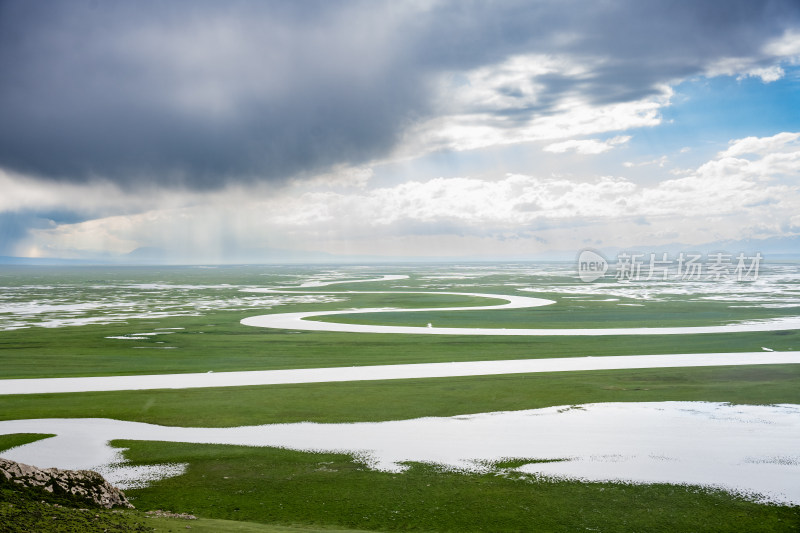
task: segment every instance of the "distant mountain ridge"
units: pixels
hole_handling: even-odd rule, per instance
[[[698,245],[675,243],[660,245],[638,245],[640,246],[598,248],[609,260],[613,260],[617,254],[622,252],[655,253],[667,253],[673,257],[682,252],[687,253],[700,253],[705,255],[720,252],[731,254],[735,256],[741,253],[752,255],[759,253],[767,260],[800,260],[800,236],[760,239],[722,240]]]
[[[512,256],[473,256],[433,257],[417,256],[393,257],[374,255],[339,255],[326,252],[264,248],[232,251],[212,257],[204,257],[191,260],[183,258],[157,247],[140,247],[124,255],[81,258],[77,259],[55,258],[33,258],[0,256],[0,265],[62,266],[79,265],[178,265],[201,264],[276,264],[413,263],[551,261],[574,261],[582,249],[527,253],[523,251]],[[612,262],[620,252],[657,253],[667,253],[673,257],[682,252],[693,252],[705,254],[723,252],[735,255],[741,252],[750,255],[760,252],[765,260],[800,260],[800,236],[791,236],[762,239],[723,240],[697,245],[674,243],[659,245],[644,245],[620,247],[587,246],[599,251]]]
[[[107,259],[103,260],[54,258],[37,258],[6,256],[0,256],[0,265],[40,266],[69,266],[92,265],[102,265],[113,264]]]

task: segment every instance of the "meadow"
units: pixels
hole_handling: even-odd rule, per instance
[[[257,314],[381,307],[406,308],[490,305],[502,302],[492,297],[399,293],[405,291],[516,294],[555,300],[551,306],[513,310],[395,312],[324,317],[338,322],[465,327],[634,327],[716,325],[796,316],[800,300],[800,269],[794,264],[776,265],[755,283],[614,282],[583,284],[570,272],[571,265],[519,265],[384,265],[369,267],[82,268],[4,267],[0,272],[0,379],[205,372],[642,354],[783,351],[800,350],[800,332],[794,330],[688,335],[552,336],[525,337],[405,335],[295,331],[242,326],[240,320]],[[113,442],[129,465],[186,464],[184,473],[126,491],[140,511],[160,508],[200,516],[190,527],[218,531],[348,530],[489,531],[689,531],[793,531],[800,527],[800,507],[760,502],[751,495],[692,485],[619,483],[546,478],[517,470],[532,459],[515,456],[482,472],[462,472],[427,463],[411,463],[403,473],[374,470],[349,451],[314,453],[281,448],[121,440]],[[218,427],[305,422],[334,423],[376,422],[610,402],[691,401],[757,405],[800,404],[800,364],[727,367],[647,369],[220,388],[25,395],[0,394],[0,420],[47,418],[107,418],[171,426]],[[345,283],[303,290],[291,288],[308,281],[353,281],[400,273],[409,277],[391,282]],[[11,449],[46,435],[0,435],[0,448]],[[184,525],[146,519],[147,527],[181,529]],[[283,288],[281,294],[245,292],[262,287]],[[349,291],[393,291],[399,294],[366,294]]]

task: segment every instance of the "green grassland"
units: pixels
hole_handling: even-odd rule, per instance
[[[180,315],[117,319],[108,313],[109,323],[54,328],[30,327],[0,332],[0,378],[58,377],[251,370],[556,357],[755,351],[800,349],[800,331],[718,334],[579,337],[534,337],[395,335],[288,331],[241,326],[240,319],[257,314],[370,307],[416,308],[500,304],[496,299],[467,296],[345,293],[387,289],[387,283],[352,283],[309,289],[330,292],[344,301],[323,303],[291,303],[263,309],[256,299],[274,296],[239,292],[239,287],[293,286],[312,276],[331,274],[321,267],[232,267],[219,269],[147,268],[0,269],[0,286],[9,288],[0,305],[47,298],[61,304],[124,300],[134,306]],[[536,479],[503,471],[510,463],[484,475],[444,472],[430,465],[413,464],[401,475],[370,470],[347,454],[314,454],[281,449],[127,441],[116,443],[133,464],[189,463],[186,474],[127,492],[139,511],[161,508],[200,516],[198,521],[152,518],[139,513],[96,513],[104,520],[121,520],[118,531],[152,530],[241,532],[363,530],[482,531],[800,531],[800,508],[758,504],[724,492],[672,485],[634,485]],[[624,370],[223,388],[0,396],[0,420],[65,417],[102,417],[167,425],[217,427],[306,421],[334,423],[391,420],[588,403],[681,400],[755,404],[800,403],[800,365]],[[394,289],[519,294],[557,300],[555,305],[523,310],[443,311],[337,316],[336,321],[444,327],[639,327],[724,324],[730,321],[796,315],[797,308],[730,307],[731,302],[672,295],[652,300],[624,299],[617,302],[571,300],[559,292],[519,293],[516,287],[539,284],[544,289],[575,284],[574,278],[502,271],[470,280],[431,280],[431,274],[449,274],[446,266],[413,266],[347,270],[345,278],[352,280],[404,272],[411,278],[390,284]],[[94,515],[86,517],[5,491],[0,499],[0,524],[28,524],[20,517],[37,518],[29,531],[92,531]],[[0,451],[44,437],[27,434],[0,437]],[[196,289],[130,289],[126,284],[178,284],[204,286]],[[163,332],[141,340],[108,339],[143,332]],[[105,317],[103,308],[88,308],[82,316]],[[642,303],[645,307],[628,307],[618,303]]]
[[[319,533],[325,532],[358,533],[353,530],[332,529],[323,527],[289,527],[239,521],[199,518],[193,520],[152,515],[138,510],[108,510],[91,506],[83,501],[66,501],[42,490],[26,489],[8,485],[0,478],[0,530],[4,533],[35,533],[44,532],[67,533],[142,533],[146,532],[161,533],[188,531],[207,533]]]
[[[792,531],[800,525],[800,508],[756,504],[720,491],[667,485],[635,485],[539,480],[519,475],[446,473],[427,465],[415,465],[402,475],[371,471],[348,455],[307,453],[269,448],[118,441],[113,444],[128,449],[124,455],[134,463],[189,462],[187,474],[158,482],[145,489],[126,491],[139,510],[165,508],[209,518],[260,523],[379,530],[482,531],[572,531],[595,527],[607,531]],[[792,365],[610,371],[337,383],[208,389],[62,394],[0,397],[2,418],[71,417],[106,417],[171,425],[224,426],[296,421],[335,422],[378,421],[420,416],[448,416],[467,413],[608,401],[704,400],[754,404],[800,403],[800,370]],[[219,531],[236,522],[214,523]]]
[[[247,315],[238,311],[204,316],[137,320],[124,324],[90,325],[62,328],[32,328],[0,332],[0,378],[55,377],[281,369],[436,362],[644,354],[761,351],[763,346],[778,350],[800,350],[800,331],[786,331],[715,334],[576,337],[562,336],[540,337],[398,335],[362,333],[302,332],[243,326],[238,322]],[[185,327],[169,335],[160,335],[141,340],[125,340],[105,338],[171,327]]]
[[[467,328],[476,327],[513,329],[518,328],[581,328],[596,329],[626,327],[688,327],[722,325],[735,322],[797,315],[797,308],[772,309],[758,308],[732,308],[729,302],[705,301],[685,301],[670,299],[647,302],[646,306],[640,307],[641,301],[623,298],[621,303],[638,304],[634,306],[623,306],[619,302],[599,300],[575,302],[563,299],[563,294],[530,293],[531,296],[554,300],[554,304],[526,309],[470,310],[456,312],[444,311],[360,313],[313,318],[318,321],[422,327],[431,322],[436,327],[456,327]]]
[[[14,447],[19,446],[53,436],[53,434],[43,434],[21,433],[19,434],[0,435],[0,452],[7,450]]]
[[[601,337],[548,337],[452,336],[359,334],[277,330],[240,325],[240,319],[259,314],[379,307],[407,308],[491,305],[501,302],[493,298],[430,294],[358,294],[345,292],[387,289],[387,283],[351,283],[310,289],[327,292],[343,301],[322,303],[291,303],[270,306],[276,295],[239,292],[239,287],[290,286],[319,270],[282,267],[225,269],[157,268],[0,270],[0,307],[1,320],[4,306],[36,299],[67,307],[75,302],[88,305],[81,316],[107,319],[112,323],[52,328],[35,326],[35,318],[25,322],[34,326],[0,332],[0,378],[50,377],[275,369],[476,360],[640,354],[721,352],[800,349],[798,331],[724,334]],[[576,283],[572,278],[489,274],[479,282],[431,285],[422,269],[399,268],[411,278],[388,284],[393,290],[440,290],[540,296],[557,300],[552,306],[512,310],[393,312],[323,317],[315,320],[423,326],[430,322],[436,327],[563,328],[651,327],[713,325],[734,321],[771,318],[796,314],[796,308],[732,307],[730,301],[709,301],[696,294],[691,297],[671,295],[649,300],[602,301],[604,297],[587,295],[588,301],[575,301],[555,292],[519,293],[520,280],[543,284],[543,289]],[[150,316],[121,319],[124,309],[116,313],[93,307],[99,301],[115,305],[117,296],[132,307],[180,316]],[[106,338],[128,336],[137,333],[160,333],[137,340]],[[379,270],[360,274],[369,278],[392,269]],[[624,303],[639,302],[643,307],[619,306]],[[129,288],[150,283],[154,288]]]
[[[461,414],[599,402],[636,401],[707,401],[751,404],[800,403],[800,368],[796,365],[760,365],[755,366],[591,371],[510,375],[240,387],[60,394],[0,395],[0,419],[59,417],[100,417],[179,426],[183,425],[215,427],[306,421],[331,423],[393,420],[430,416],[451,416]]]
[[[800,522],[800,509],[757,504],[720,492],[691,487],[653,484],[644,486],[606,483],[554,482],[518,474],[509,475],[501,471],[473,475],[443,471],[429,465],[413,463],[402,473],[373,472],[346,455],[296,452],[282,449],[122,441],[114,443],[129,448],[127,455],[136,465],[157,462],[189,461],[191,465],[186,475],[158,482],[149,490],[129,491],[138,506],[165,505],[216,518],[286,524],[301,522],[373,530],[462,531],[583,531],[596,529],[612,532],[635,531],[792,531]]]

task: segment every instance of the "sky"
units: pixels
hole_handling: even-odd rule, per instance
[[[176,263],[270,262],[291,259],[520,259],[575,254],[582,248],[700,247],[722,242],[775,243],[800,244],[800,4],[794,0],[736,1],[547,0],[518,2],[414,1],[69,1],[50,3],[0,0],[0,256],[117,261],[155,260]]]

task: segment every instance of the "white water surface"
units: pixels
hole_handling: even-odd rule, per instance
[[[330,382],[362,381],[452,377],[550,372],[658,368],[731,366],[777,364],[800,364],[800,352],[759,351],[749,352],[582,357],[408,364],[276,370],[120,376],[12,379],[0,380],[0,395],[91,392],[108,391],[250,386]]]
[[[664,483],[702,485],[744,494],[756,500],[787,504],[800,504],[800,405],[789,404],[761,406],[698,402],[651,402],[647,403],[606,403],[368,423],[342,423],[336,424],[300,423],[224,428],[173,427],[106,419],[51,419],[0,421],[0,434],[21,433],[56,433],[54,437],[17,447],[2,453],[5,458],[42,467],[87,468],[105,472],[111,482],[134,487],[157,477],[180,474],[182,465],[156,465],[137,479],[135,470],[121,462],[120,453],[107,443],[115,439],[279,447],[304,451],[346,452],[354,455],[375,470],[401,472],[409,461],[431,463],[447,468],[477,472],[496,471],[502,475],[525,473],[552,478],[643,483]],[[506,459],[557,460],[561,461],[530,463],[516,469],[497,469],[491,464]]]
[[[598,328],[467,328],[437,327],[433,324],[422,324],[418,326],[398,326],[338,323],[313,321],[314,317],[390,312],[464,311],[532,308],[555,304],[553,300],[514,295],[439,291],[345,291],[331,294],[433,294],[478,297],[505,300],[506,304],[479,306],[402,309],[390,308],[359,308],[343,310],[278,313],[248,317],[239,321],[244,325],[258,327],[307,331],[362,333],[446,335],[545,336],[598,336],[621,335],[663,335],[756,332],[800,329],[800,317],[779,317],[770,319],[741,321],[729,324],[709,326]],[[264,288],[241,289],[245,292],[272,293],[291,292],[308,292],[295,289],[325,286],[346,283],[390,281],[405,279],[405,275],[386,275],[381,278],[345,281],[315,281],[284,289]],[[311,294],[323,294],[317,290]],[[585,291],[592,293],[588,286]]]

